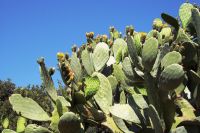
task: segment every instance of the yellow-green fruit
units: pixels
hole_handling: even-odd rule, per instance
[[[81,131],[81,127],[79,118],[73,113],[71,112],[67,112],[63,114],[60,118],[60,120],[58,124],[58,128],[60,132],[61,133],[80,133]]]

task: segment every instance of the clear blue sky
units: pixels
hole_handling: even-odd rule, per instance
[[[120,0],[103,0],[99,1],[95,0],[21,0],[0,0],[0,79],[4,80],[10,77],[14,83],[19,86],[24,86],[30,84],[39,84],[41,83],[38,66],[36,62],[37,58],[42,56],[45,57],[47,66],[57,66],[56,53],[60,51],[70,51],[72,44],[80,45],[86,41],[85,36],[85,32],[93,31],[99,34],[108,34],[108,28],[113,25],[120,31],[124,32],[125,26],[131,24],[135,27],[136,31],[150,31],[153,19],[159,17],[162,12],[168,13],[174,16],[178,16],[178,7],[186,0]],[[54,80],[61,79],[58,70],[54,76]],[[200,0],[192,0],[189,2],[200,4]]]

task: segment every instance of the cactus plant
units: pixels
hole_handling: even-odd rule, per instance
[[[47,121],[51,122],[48,129],[44,129],[35,125],[29,125],[25,128],[25,132],[29,132],[43,131],[60,133],[75,132],[96,132],[100,128],[105,131],[110,132],[145,132],[154,132],[159,133],[166,132],[188,132],[192,130],[197,131],[199,129],[192,129],[191,124],[199,128],[198,113],[200,94],[199,88],[200,86],[200,53],[199,49],[200,45],[199,20],[199,9],[194,5],[185,2],[180,8],[179,13],[182,24],[175,18],[165,13],[161,14],[162,19],[155,19],[153,23],[153,29],[148,33],[140,32],[136,32],[133,26],[127,26],[124,38],[114,27],[110,27],[110,35],[109,39],[106,35],[100,35],[95,38],[93,32],[86,33],[87,43],[83,45],[79,48],[75,46],[72,49],[72,55],[70,56],[61,52],[57,53],[58,66],[62,79],[65,85],[61,92],[61,97],[57,93],[51,76],[55,73],[53,68],[48,69],[45,65],[44,59],[37,60],[40,66],[41,76],[47,93],[51,99],[54,110],[51,114],[51,118],[36,102],[28,98],[25,98],[20,95],[14,94],[9,98],[14,110],[25,118],[40,121]],[[190,92],[192,96],[187,96],[186,90]],[[192,32],[191,24],[196,29]],[[185,16],[185,12],[190,12]]]

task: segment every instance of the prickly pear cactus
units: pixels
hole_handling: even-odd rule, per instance
[[[136,32],[133,26],[127,26],[124,35],[119,32],[116,28],[110,27],[109,31],[110,37],[106,35],[99,35],[95,36],[94,32],[90,32],[86,33],[87,42],[79,47],[73,46],[71,55],[60,52],[57,54],[58,66],[64,85],[59,84],[59,93],[58,93],[51,76],[55,73],[55,69],[46,67],[43,57],[37,61],[40,66],[41,75],[46,92],[52,101],[53,111],[48,114],[34,101],[28,97],[23,97],[19,94],[14,94],[10,96],[9,100],[13,108],[17,113],[27,120],[32,120],[39,121],[38,125],[32,124],[27,124],[23,119],[19,119],[17,132],[34,133],[50,133],[69,133],[92,132],[105,132],[146,133],[152,132],[159,133],[168,133],[183,132],[200,133],[200,123],[199,119],[200,95],[200,14],[199,12],[200,6],[188,3],[183,3],[179,10],[180,21],[172,16],[165,13],[161,13],[161,18],[156,18],[153,22],[152,29],[149,33],[141,32]],[[45,122],[49,122],[48,129],[44,127],[40,126],[40,122]],[[2,132],[14,132],[16,131],[5,129]],[[3,127],[7,129],[9,124],[5,122]]]

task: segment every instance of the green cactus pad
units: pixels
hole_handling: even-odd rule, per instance
[[[84,67],[87,72],[88,75],[92,75],[93,71],[94,73],[94,68],[92,60],[92,53],[90,52],[86,49],[84,50],[83,50],[81,55],[82,63]]]
[[[9,129],[5,129],[1,132],[4,133],[17,133],[14,131]]]
[[[46,90],[48,94],[51,98],[52,100],[56,101],[57,97],[57,93],[55,88],[54,85],[53,81],[50,74],[49,73],[45,65],[44,58],[41,58],[37,61],[40,66],[40,70],[41,78],[42,79]]]
[[[110,108],[109,110],[111,114],[115,116],[124,120],[130,121],[131,122],[140,124],[140,121],[138,117],[134,111],[129,104],[114,104],[114,106],[110,107]]]
[[[74,78],[76,83],[77,82],[81,81],[82,77],[82,70],[79,58],[78,58],[76,53],[73,52],[72,55],[70,64],[71,68],[74,73]]]
[[[84,82],[86,86],[85,90],[84,88],[86,99],[87,99],[91,98],[94,94],[95,95],[99,88],[100,84],[100,82],[98,78],[96,77],[86,77],[85,80],[85,82]]]
[[[118,84],[118,82],[115,76],[111,75],[107,77],[110,83],[112,90],[113,94],[114,93]]]
[[[183,82],[185,73],[182,66],[178,64],[170,64],[172,65],[167,66],[162,72],[160,76],[159,86],[161,89],[168,90],[172,90],[176,88]]]
[[[134,40],[134,44],[135,44],[138,55],[141,55],[142,46],[141,39],[141,33],[137,33],[134,35],[134,39],[132,40]]]
[[[165,27],[164,29],[163,27],[160,33],[160,34],[162,38],[163,39],[165,40],[163,40],[164,42],[164,43],[169,41],[170,38],[172,34],[172,31],[170,27]],[[164,37],[165,38],[163,38],[163,37]]]
[[[178,20],[171,16],[165,13],[162,13],[161,16],[163,20],[172,26],[177,30],[175,31],[178,31],[180,26],[178,22]]]
[[[32,120],[41,121],[50,121],[50,118],[46,112],[42,109],[40,105],[39,105],[33,100],[29,98],[25,97],[25,98],[23,97],[19,94],[12,94],[9,98],[9,100],[13,108],[13,110],[14,110],[19,114],[20,114],[24,117]]]
[[[192,10],[192,22],[196,30],[198,39],[198,43],[200,44],[200,11],[198,9],[194,8]]]
[[[128,58],[130,57],[125,57],[122,63],[122,68],[124,72],[124,74],[128,77],[134,77],[133,69],[131,63],[130,59]]]
[[[127,46],[127,43],[121,38],[119,38],[115,40],[112,48],[113,49],[114,57],[116,58],[118,51],[120,48],[123,48]]]
[[[58,98],[62,104],[62,106],[69,107],[72,105],[62,96],[58,96]]]
[[[109,81],[103,74],[95,72],[92,76],[95,77],[93,76],[97,76],[100,82],[100,86],[97,92],[94,96],[95,101],[96,101],[100,108],[105,114],[109,114],[109,108],[112,104],[112,89]]]
[[[147,40],[152,37],[156,38],[157,39],[159,44],[162,44],[162,37],[160,33],[161,32],[159,32],[155,30],[152,30],[147,34],[146,39]]]
[[[109,58],[109,48],[107,44],[103,42],[99,42],[101,43],[98,43],[94,50],[92,60],[93,58],[94,67],[96,72],[97,71],[102,70],[105,65],[107,62]]]
[[[158,51],[158,41],[154,38],[152,37],[147,40],[146,41],[143,47],[142,52],[142,62],[144,67],[147,71],[151,71],[152,68],[156,59]]]
[[[165,68],[170,65],[175,63],[180,64],[181,64],[182,60],[182,57],[180,53],[175,51],[174,51],[167,53],[163,58],[161,61],[161,68]]]
[[[117,52],[116,59],[116,63],[119,64],[121,62],[122,58],[122,47],[120,47]]]
[[[29,124],[26,128],[24,133],[53,133],[46,128],[41,126],[39,126],[35,124]]]
[[[180,7],[179,12],[179,16],[181,20],[183,28],[184,28],[185,30],[188,25],[190,23],[192,14],[191,11],[193,7],[193,5],[189,3],[183,3]]]
[[[190,40],[189,36],[188,36],[182,28],[179,28],[179,29],[176,40],[175,39],[175,43],[189,42]]]
[[[61,133],[80,133],[81,129],[81,126],[79,118],[72,112],[67,112],[65,113],[61,116],[58,124],[58,128],[60,132]]]
[[[17,127],[16,131],[19,133],[23,132],[25,130],[26,122],[26,118],[19,116],[17,122]]]
[[[195,59],[194,58],[197,54],[195,46],[190,42],[184,42],[180,45],[184,47],[184,49],[179,52],[182,54],[183,58],[184,56],[182,63],[183,61],[184,67],[186,65],[190,65],[191,61]]]
[[[131,131],[127,128],[127,127],[124,121],[122,121],[124,120],[115,116],[112,116],[115,123],[119,128],[120,129],[125,133],[135,133]]]
[[[59,117],[61,117],[63,113],[63,110],[61,101],[58,99],[56,101],[56,106]]]
[[[9,124],[9,120],[6,116],[6,118],[4,118],[1,124],[2,125],[4,129],[8,128]]]
[[[163,133],[164,132],[161,124],[161,120],[158,114],[158,113],[153,105],[150,104],[148,110],[149,118],[150,116],[153,126],[154,130],[155,128],[155,133]]]
[[[148,105],[144,98],[145,97],[141,94],[132,94],[132,97],[137,105],[138,105],[139,109],[144,109],[148,107]]]
[[[127,36],[127,41],[128,51],[130,55],[132,61],[134,65],[135,66],[139,69],[142,70],[143,68],[139,61],[139,57],[138,57],[136,45],[134,43],[132,36]]]

